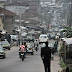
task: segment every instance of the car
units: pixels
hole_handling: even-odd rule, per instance
[[[28,36],[28,40],[30,43],[30,41],[34,42],[34,36]]]
[[[6,56],[6,54],[2,44],[0,42],[0,57],[1,57],[5,58]]]
[[[23,36],[22,38],[22,42],[25,42],[23,41],[28,42],[29,42],[29,40],[28,36]]]
[[[22,41],[23,41],[32,42],[30,41],[34,42],[34,37],[32,36],[23,36]]]
[[[54,51],[55,53],[54,44],[52,43],[48,43],[48,46],[51,50],[51,58],[53,61],[54,57]],[[46,46],[46,44],[44,42],[41,46],[41,48],[47,47]]]
[[[11,45],[14,46],[18,46],[18,42],[19,36],[17,35],[10,35],[11,37],[11,42],[12,40]]]
[[[26,53],[27,51],[27,53],[31,53],[32,56],[34,53],[34,49],[31,43],[26,43],[27,47]]]
[[[49,42],[48,47],[50,48],[52,53],[54,54],[55,50],[54,45],[53,43]]]
[[[3,48],[6,49],[10,50],[10,45],[8,41],[2,41]]]
[[[52,40],[53,39],[55,38],[55,34],[52,34],[50,35]]]
[[[41,34],[39,37],[39,44],[44,42],[48,41],[48,36],[45,34]]]
[[[54,44],[50,42],[49,41],[48,46],[51,50],[52,54],[53,53],[55,52],[54,45]],[[44,42],[41,46],[41,48],[46,46]]]

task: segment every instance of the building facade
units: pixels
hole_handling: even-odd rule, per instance
[[[18,16],[20,12],[18,11],[20,10],[22,15],[22,13],[24,13],[28,8],[29,10],[29,3],[25,2],[18,2],[20,1],[16,2],[18,1],[7,4],[5,8],[10,11],[16,13]]]
[[[16,14],[12,12],[0,7],[0,15],[3,15],[1,16],[0,17],[0,28],[5,30],[9,33],[12,34],[12,31],[14,27],[14,20],[15,22],[14,18]],[[5,10],[5,14],[4,12]]]

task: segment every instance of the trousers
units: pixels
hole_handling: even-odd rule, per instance
[[[43,61],[45,72],[51,72],[50,69],[50,62],[47,62]]]

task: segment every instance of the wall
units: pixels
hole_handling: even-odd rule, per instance
[[[0,17],[0,30],[4,29],[3,28],[2,17]]]
[[[8,33],[12,34],[12,31],[14,27],[14,25],[13,21],[14,17],[12,17],[6,16],[5,21],[4,28]]]

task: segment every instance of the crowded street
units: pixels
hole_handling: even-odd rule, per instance
[[[0,0],[0,72],[72,72],[72,0]]]
[[[19,71],[24,72],[44,72],[44,68],[40,55],[40,48],[41,50],[40,46],[38,51],[36,51],[38,52],[34,51],[34,55],[28,54],[27,53],[26,57],[24,61],[21,61],[20,57],[19,59],[19,52],[18,54],[19,47],[17,46],[13,46],[15,47],[12,47],[10,51],[6,50],[6,58],[4,59],[0,58],[0,71],[3,72],[21,72]],[[59,65],[59,61],[56,54],[55,56],[54,54],[54,60],[51,61],[51,72],[59,71],[60,69]],[[55,43],[53,42],[55,41],[51,40],[48,42],[52,42]],[[33,44],[31,41],[32,45],[33,45]],[[56,69],[56,67],[57,67],[57,68]]]

